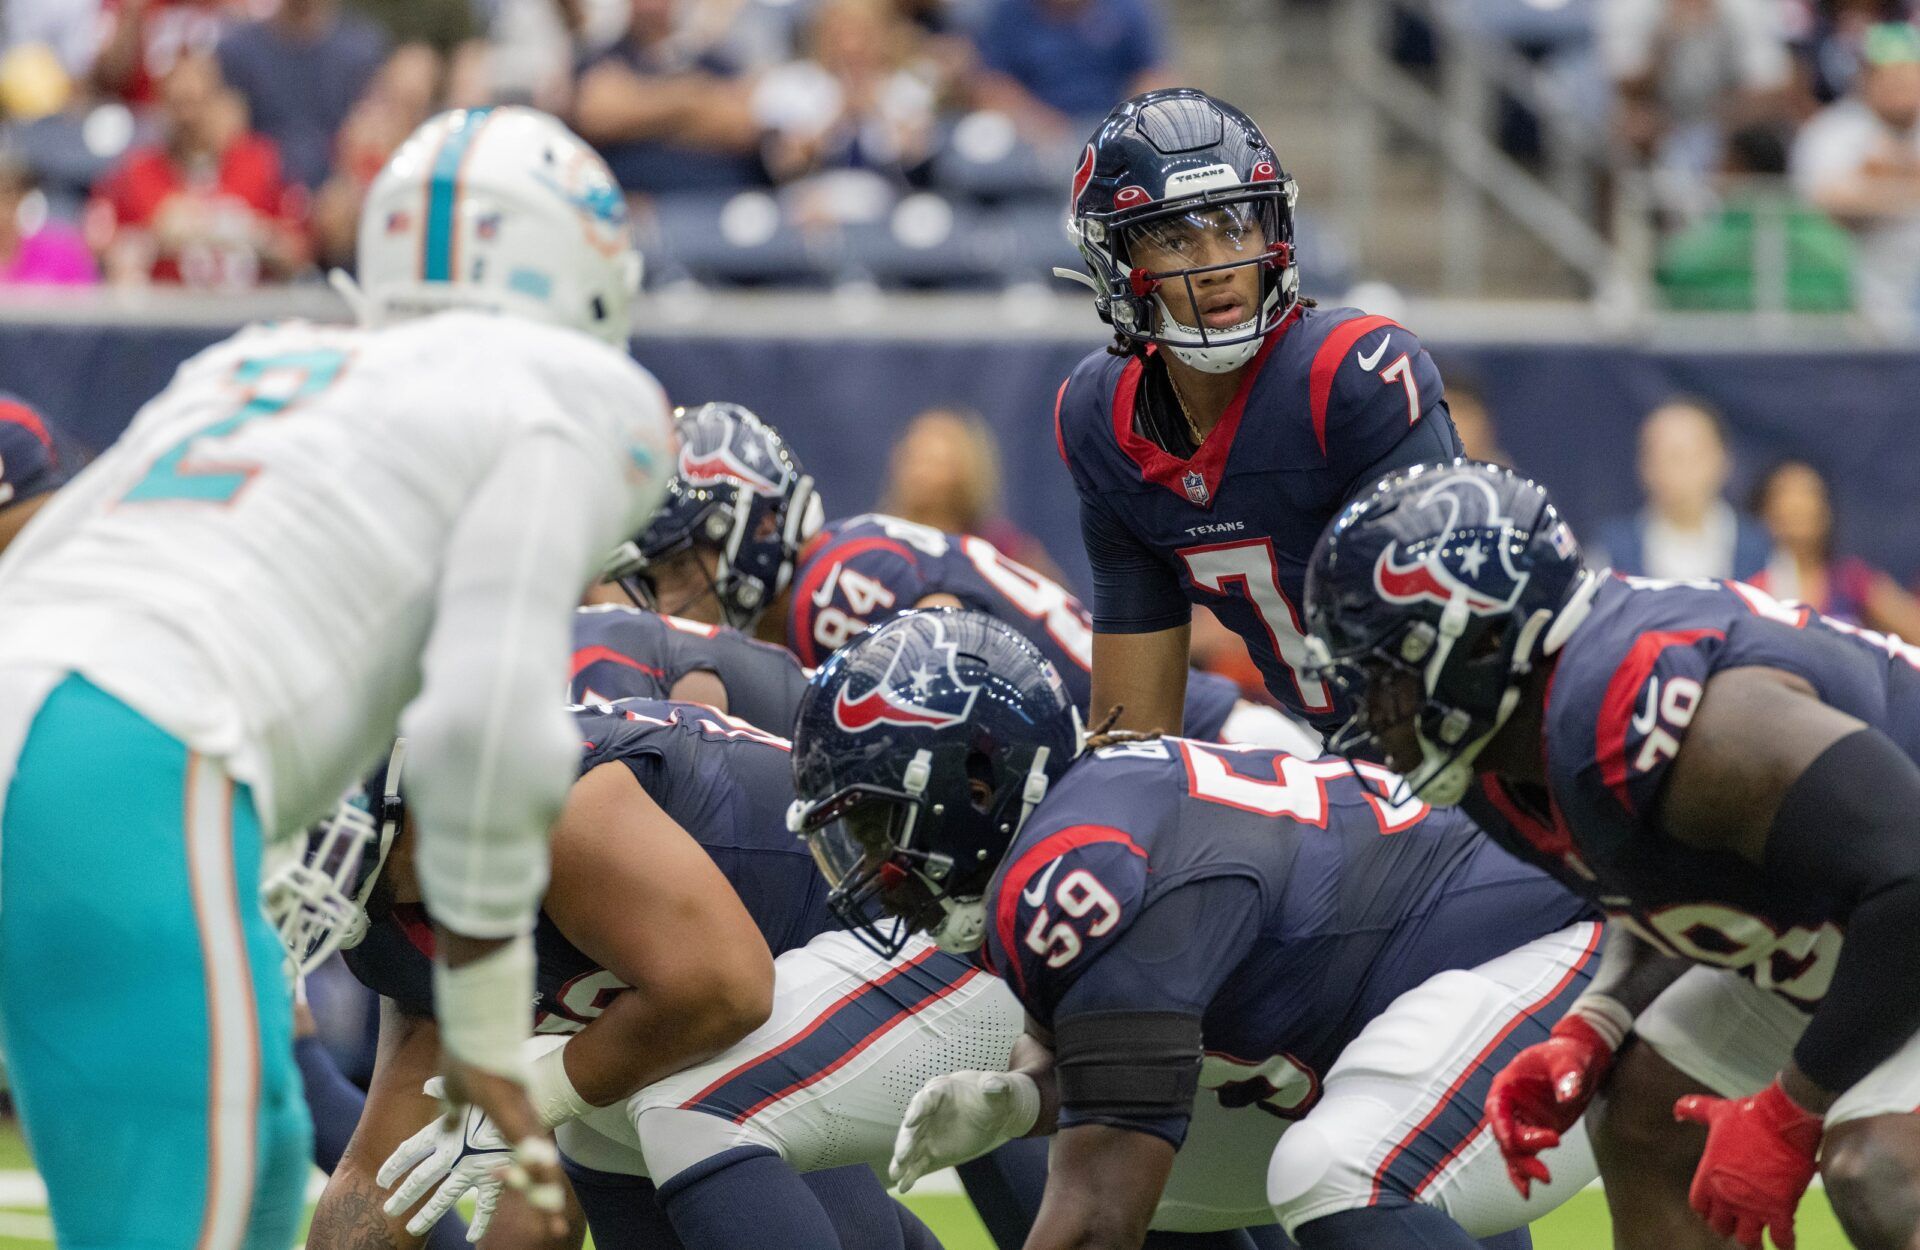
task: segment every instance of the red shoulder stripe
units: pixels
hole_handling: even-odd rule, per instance
[[[1065,446],[1061,418],[1062,407],[1066,390],[1071,380],[1070,376],[1061,383],[1057,392],[1053,415],[1057,449],[1063,464],[1070,464]]]
[[[1365,315],[1346,322],[1333,329],[1317,350],[1310,369],[1310,410],[1316,440],[1324,456],[1327,452],[1327,412],[1333,386],[1340,365],[1349,350],[1364,336],[1383,327],[1403,328],[1390,318],[1377,315]]]
[[[1048,835],[1022,854],[1004,873],[995,904],[995,925],[1009,965],[1007,971],[1018,990],[1025,990],[1024,976],[1015,943],[1019,900],[1031,879],[1048,864],[1078,847],[1100,843],[1117,843],[1144,860],[1149,857],[1126,832],[1106,826],[1077,824]]]
[[[0,403],[0,421],[20,425],[33,434],[51,457],[56,454],[50,435],[38,413],[31,407],[17,400],[3,399]]]
[[[595,663],[608,662],[639,670],[658,680],[664,680],[666,674],[661,670],[644,664],[620,652],[605,646],[595,645],[576,650],[572,656],[570,677],[577,677],[586,668]]]
[[[802,664],[808,667],[817,667],[826,657],[820,654],[813,635],[814,616],[819,607],[825,606],[814,601],[828,573],[834,568],[869,550],[891,550],[916,567],[920,561],[908,547],[884,536],[872,535],[853,539],[837,546],[823,540],[823,534],[809,544],[807,554],[800,563],[800,575],[795,581],[790,602],[791,623],[789,638]]]
[[[1626,745],[1636,699],[1662,653],[1671,646],[1690,646],[1704,637],[1723,638],[1721,629],[1701,628],[1688,630],[1647,632],[1638,637],[1608,683],[1596,724],[1595,749],[1604,782],[1627,812],[1636,813],[1627,783]]]

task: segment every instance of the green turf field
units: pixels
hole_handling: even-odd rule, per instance
[[[1538,1250],[1604,1250],[1610,1243],[1604,1199],[1598,1190],[1589,1189],[1535,1226],[1534,1243]],[[947,1250],[994,1250],[986,1234],[963,1196],[913,1196],[905,1200],[939,1236]],[[1805,1250],[1843,1250],[1847,1245],[1820,1191],[1814,1190],[1802,1206],[1798,1223],[1798,1246]],[[36,1250],[51,1243],[51,1228],[42,1209],[0,1209],[0,1250]],[[30,1169],[31,1163],[16,1129],[8,1123],[0,1129],[0,1172]]]

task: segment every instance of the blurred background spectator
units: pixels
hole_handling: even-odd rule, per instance
[[[360,208],[375,176],[411,131],[434,112],[446,63],[430,45],[412,42],[399,48],[379,71],[369,89],[348,115],[335,142],[332,171],[314,195],[310,226],[316,258],[322,268],[352,269]]]
[[[1057,580],[1063,578],[1058,567],[1036,541],[1005,518],[1000,509],[1000,458],[993,431],[977,413],[950,409],[930,409],[912,418],[894,445],[878,510],[947,532],[973,535],[986,539],[1011,558]]]
[[[677,0],[630,0],[628,28],[622,38],[587,62],[579,80],[572,119],[578,132],[602,151],[623,187],[653,194],[675,191],[733,189],[766,181],[758,159],[759,128],[752,112],[752,85],[729,59],[680,37]]]
[[[92,64],[91,77],[94,88],[104,96],[139,108],[158,102],[159,85],[176,64],[190,54],[212,52],[226,27],[246,10],[231,0],[99,0],[104,35]]]
[[[1765,524],[1774,545],[1774,555],[1765,568],[1748,580],[1778,597],[1806,604],[1824,615],[1909,639],[1920,639],[1920,603],[1892,578],[1856,556],[1840,554],[1836,549],[1834,517],[1826,478],[1811,463],[1789,459],[1773,466],[1756,484],[1750,500],[1751,511]]]
[[[1011,115],[1031,138],[1046,143],[1078,142],[1118,100],[1153,87],[1175,85],[1162,17],[1153,0],[997,0],[977,39],[981,69],[975,91],[975,104]]]
[[[1767,565],[1772,548],[1765,529],[1751,518],[1737,513],[1723,495],[1732,469],[1720,416],[1698,400],[1674,399],[1653,410],[1643,422],[1639,433],[1638,474],[1647,504],[1640,512],[1601,524],[1589,555],[1597,565],[1609,565],[1619,573],[1667,579],[1751,578]]]
[[[248,107],[254,128],[277,144],[286,179],[309,190],[324,181],[332,162],[335,137],[386,55],[386,38],[379,28],[359,15],[342,12],[338,0],[280,0],[275,15],[239,25],[222,35],[217,50],[221,72]]]
[[[1793,178],[1800,195],[1850,228],[1859,252],[1858,293],[1863,308],[1889,325],[1908,321],[1916,294],[1920,294],[1920,32],[1905,22],[1876,25],[1865,39],[1865,65],[1853,93],[1820,111],[1801,131],[1792,154]]]
[[[1513,467],[1512,458],[1500,444],[1498,434],[1478,378],[1463,365],[1448,360],[1442,370],[1446,388],[1445,401],[1462,443],[1465,455],[1471,459]]]
[[[1843,312],[1852,307],[1853,248],[1847,233],[1817,208],[1802,203],[1783,180],[1787,170],[1787,138],[1781,126],[1752,124],[1732,132],[1724,147],[1719,205],[1664,244],[1655,277],[1666,305],[1678,309],[1748,312],[1757,309],[1756,282],[1761,266],[1774,267],[1784,258],[1786,272],[1781,276],[1787,309],[1798,312]]]
[[[273,141],[249,130],[245,103],[222,83],[217,65],[209,55],[196,54],[179,61],[163,79],[160,140],[132,150],[98,187],[89,226],[104,257],[108,280],[124,284],[151,281],[220,289],[242,289],[266,278],[285,278],[305,264],[305,243],[297,222],[301,199],[283,180]]]
[[[1615,125],[1619,140],[1638,157],[1690,177],[1702,177],[1717,166],[1723,125],[1784,113],[1789,77],[1789,59],[1774,0],[1601,0],[1595,16],[1601,57],[1616,90]]]
[[[88,285],[100,280],[94,259],[80,232],[68,223],[52,219],[48,200],[31,168],[13,156],[0,154],[0,286]]]

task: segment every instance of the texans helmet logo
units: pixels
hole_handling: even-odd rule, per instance
[[[1515,604],[1528,578],[1511,567],[1507,541],[1514,522],[1500,512],[1497,497],[1488,484],[1475,480],[1454,479],[1437,485],[1418,500],[1420,507],[1440,503],[1448,508],[1447,520],[1421,557],[1403,563],[1398,557],[1399,543],[1389,543],[1381,552],[1372,571],[1375,588],[1385,601],[1398,604],[1429,602],[1444,608],[1459,596],[1476,615],[1504,611]],[[1478,503],[1459,494],[1470,489],[1485,496],[1480,516],[1462,526],[1463,513]],[[1454,535],[1463,529],[1475,532],[1470,541],[1457,541]]]
[[[784,476],[783,468],[772,463],[761,447],[750,441],[743,441],[737,450],[732,444],[725,444],[704,453],[696,453],[692,446],[683,447],[679,463],[679,474],[684,480],[697,484],[723,480],[734,480],[762,495],[777,495],[780,488],[779,476]]]
[[[933,651],[944,657],[936,664],[923,655],[915,669],[902,673],[902,656],[909,638],[903,631],[881,679],[861,695],[852,697],[849,685],[843,685],[836,696],[833,712],[836,725],[850,732],[862,732],[880,726],[943,728],[967,722],[982,686],[964,681],[957,670],[957,646],[944,640],[933,643]]]

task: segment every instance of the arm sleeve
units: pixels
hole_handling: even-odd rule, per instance
[[[1059,1002],[1052,1022],[1057,1051],[1075,1049],[1076,1036],[1097,1030],[1103,1035],[1099,1064],[1121,1069],[1166,1067],[1171,1056],[1154,1053],[1127,1053],[1128,1030],[1113,1030],[1112,1023],[1132,1015],[1164,1022],[1180,1018],[1194,1021],[1193,1035],[1213,996],[1250,949],[1258,933],[1262,912],[1259,887],[1250,879],[1236,876],[1213,878],[1179,886],[1155,902],[1087,967]],[[1147,1106],[1133,1112],[1107,1097],[1097,1106],[1079,1105],[1065,1094],[1058,1124],[1062,1129],[1093,1122],[1162,1136],[1177,1148],[1183,1140],[1191,1113]],[[1188,1062],[1195,1071],[1202,1059],[1197,1047]]]
[[[1409,430],[1379,459],[1362,470],[1358,476],[1347,484],[1346,493],[1349,498],[1389,473],[1416,465],[1450,461],[1464,454],[1464,449],[1443,402]]]
[[[1093,577],[1093,625],[1098,633],[1147,633],[1173,628],[1188,622],[1192,610],[1173,571],[1122,524],[1103,503],[1083,490],[1081,496],[1081,529]]]
[[[449,539],[432,632],[423,651],[423,687],[400,721],[410,749],[410,804],[419,826],[418,868],[424,895],[434,919],[466,937],[505,938],[528,931],[547,880],[546,835],[575,776],[580,748],[558,694],[566,689],[571,623],[575,604],[602,557],[603,537],[619,533],[626,498],[608,479],[618,473],[560,431],[542,428],[512,442],[469,503]]]
[[[1388,321],[1350,339],[1341,326],[1323,346],[1315,368],[1323,366],[1325,354],[1337,349],[1343,353],[1332,366],[1332,381],[1316,419],[1324,424],[1322,448],[1343,495],[1327,502],[1335,506],[1378,476],[1373,467],[1422,462],[1427,457],[1413,453],[1431,451],[1444,459],[1458,453],[1459,443],[1444,401],[1444,388],[1436,366],[1415,334]],[[1408,442],[1425,425],[1440,427]],[[1392,459],[1404,442],[1406,459]]]

